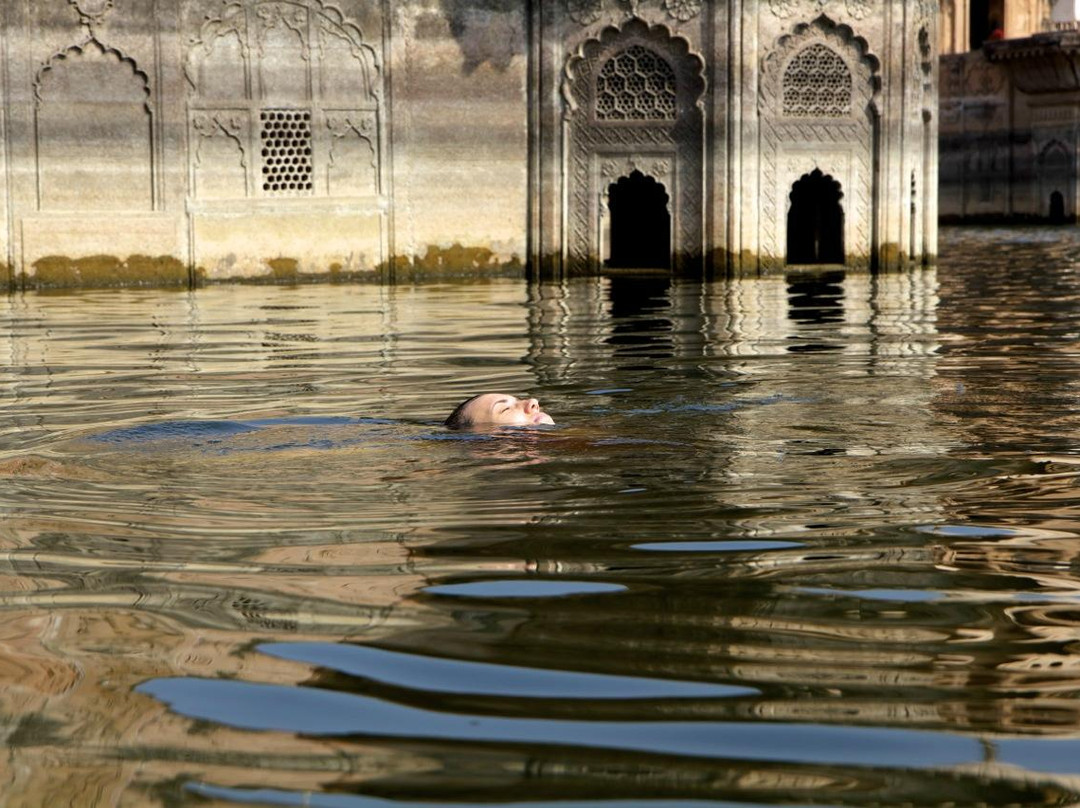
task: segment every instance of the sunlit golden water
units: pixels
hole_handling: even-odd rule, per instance
[[[696,284],[630,276],[536,288],[514,281],[410,287],[252,287],[18,295],[0,299],[3,413],[0,448],[0,806],[549,804],[1058,805],[1080,802],[1080,237],[1071,230],[948,230],[939,269],[876,277],[838,274]],[[438,425],[458,400],[483,389],[537,395],[560,425],[552,431],[459,435]]]

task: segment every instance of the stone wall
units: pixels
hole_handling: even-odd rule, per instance
[[[11,0],[0,5],[0,178],[0,252],[17,284],[46,286],[213,281],[379,280],[429,274],[517,273],[528,260],[555,273],[599,270],[612,258],[609,186],[637,172],[671,202],[671,270],[684,274],[768,272],[784,268],[791,189],[801,178],[815,177],[841,195],[843,248],[834,259],[848,266],[889,266],[932,257],[936,243],[936,4],[928,0],[427,0]],[[649,70],[669,70],[673,117],[644,127],[617,119],[594,127],[590,107],[598,72],[632,40],[647,52],[642,82],[660,81]],[[808,98],[839,91],[843,103],[785,106],[790,74]],[[834,88],[813,86],[819,68],[831,70]],[[623,138],[598,147],[595,137]]]
[[[15,280],[30,285],[89,285],[119,282],[186,283],[191,279],[234,280],[385,277],[396,269],[493,271],[518,266],[525,251],[523,226],[526,205],[525,10],[522,3],[409,0],[14,0],[0,7],[4,69],[0,209],[2,249]]]

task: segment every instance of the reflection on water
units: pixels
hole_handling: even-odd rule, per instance
[[[1039,231],[954,230],[938,270],[874,277],[828,273],[700,285],[634,275],[531,288],[511,282],[409,288],[331,287],[20,295],[2,300],[5,419],[0,425],[0,733],[8,752],[0,773],[0,805],[228,804],[354,806],[527,803],[569,805],[725,802],[820,805],[1061,805],[1080,801],[1080,451],[1077,245],[1046,240]],[[478,389],[536,394],[561,425],[551,431],[453,434],[438,424],[456,403]]]

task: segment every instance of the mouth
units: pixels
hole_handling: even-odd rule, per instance
[[[534,424],[539,424],[554,425],[553,419],[546,413],[541,411],[534,415],[532,422]]]

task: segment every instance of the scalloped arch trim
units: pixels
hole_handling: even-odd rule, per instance
[[[630,38],[635,38],[658,45],[665,46],[671,56],[680,59],[686,59],[694,65],[694,74],[703,80],[705,63],[701,56],[692,51],[689,41],[683,36],[674,34],[663,24],[650,25],[639,18],[635,17],[622,26],[607,26],[598,35],[583,42],[567,63],[568,77],[573,78],[573,70],[580,61],[605,50]]]
[[[881,67],[880,59],[873,53],[867,40],[857,34],[849,25],[837,23],[826,15],[822,14],[812,21],[797,24],[790,32],[781,36],[776,42],[776,46],[763,60],[767,66],[784,54],[791,55],[799,50],[798,46],[801,41],[808,41],[818,35],[834,36],[854,46],[861,61],[868,65],[876,86],[879,80]]]
[[[79,60],[110,61],[129,70],[136,90],[131,101],[142,101],[147,112],[151,112],[149,75],[139,67],[136,61],[118,49],[104,45],[94,36],[82,43],[71,46],[55,54],[41,66],[34,79],[34,94],[37,107],[48,100],[48,92],[52,83],[58,78],[63,69]]]

